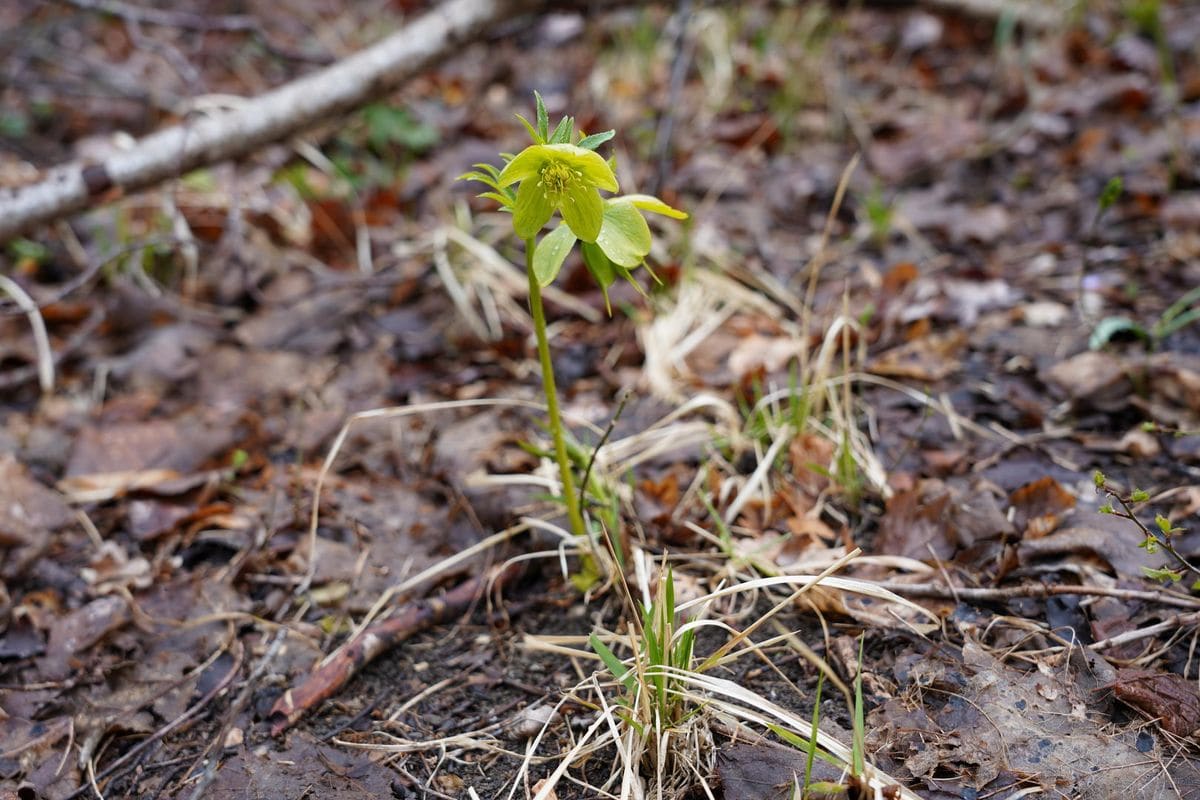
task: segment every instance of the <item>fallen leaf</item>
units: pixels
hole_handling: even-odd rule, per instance
[[[73,518],[70,508],[58,493],[44,486],[32,478],[24,466],[11,455],[2,455],[0,459],[0,547],[9,547],[19,545],[29,545],[48,536],[50,532],[71,523]]]
[[[1133,387],[1126,365],[1118,358],[1108,353],[1096,351],[1086,351],[1053,365],[1043,374],[1043,380],[1061,397],[1069,399],[1078,406],[1111,412],[1126,407],[1133,392]]]
[[[123,626],[130,617],[128,602],[123,597],[108,596],[97,599],[79,609],[56,620],[51,628],[45,656],[41,659],[41,667],[44,675],[51,680],[60,680],[67,677],[72,671],[71,661],[74,657],[99,641],[111,631]]]
[[[956,356],[966,342],[966,334],[957,329],[948,332],[931,334],[895,347],[880,354],[868,362],[867,370],[875,375],[926,382],[935,382],[946,378],[958,371],[961,365]]]
[[[1113,692],[1121,701],[1142,711],[1159,721],[1160,726],[1166,731],[1181,737],[1190,737],[1200,726],[1200,697],[1193,682],[1178,674],[1158,672],[1144,669],[1120,669],[1112,687]]]
[[[1064,489],[1056,480],[1048,475],[1013,491],[1008,499],[1015,512],[1014,523],[1019,531],[1027,538],[1040,538],[1050,534],[1057,528],[1063,517],[1076,507],[1075,497]]]

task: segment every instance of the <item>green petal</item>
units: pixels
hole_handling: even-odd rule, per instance
[[[656,197],[641,194],[622,195],[621,200],[630,202],[636,207],[643,210],[681,220],[687,218],[688,214],[672,207]]]
[[[610,166],[598,153],[570,144],[545,145],[547,157],[556,158],[566,163],[572,168],[582,173],[585,180],[600,189],[611,192],[619,191],[619,186]]]
[[[585,243],[581,246],[585,265],[600,287],[604,296],[606,308],[611,317],[611,306],[608,293],[608,289],[615,280],[614,266],[597,244]]]
[[[606,203],[603,214],[603,223],[596,242],[610,260],[620,266],[628,268],[636,267],[650,251],[651,243],[651,235],[648,225],[638,209],[631,202],[621,201]]]
[[[497,180],[500,187],[507,186],[535,175],[553,154],[548,145],[530,145],[523,150],[510,161],[501,172]]]
[[[536,180],[530,179],[522,182],[517,193],[513,223],[516,234],[523,239],[533,238],[551,217],[555,209],[554,204],[541,189]]]
[[[550,233],[545,236],[537,246],[534,254],[533,265],[534,273],[541,287],[549,286],[555,279],[560,271],[577,238],[568,226],[564,224],[557,227]]]
[[[565,221],[578,238],[586,242],[594,242],[600,234],[605,210],[604,204],[597,190],[591,186],[574,183],[568,187],[559,209]]]

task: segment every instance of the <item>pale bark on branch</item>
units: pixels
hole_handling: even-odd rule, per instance
[[[74,162],[52,169],[41,181],[17,188],[0,188],[0,245],[36,226],[218,162],[243,157],[268,144],[286,139],[318,123],[357,108],[389,91],[484,34],[488,28],[515,15],[550,6],[545,0],[448,0],[383,41],[316,72],[246,101],[236,109],[210,113],[149,135],[130,148],[97,163]],[[1021,22],[1039,29],[1062,22],[1061,0],[1045,0],[1045,8],[1030,0],[917,0],[934,8],[989,16],[1007,8]],[[589,0],[556,4],[552,7],[611,8],[627,4],[627,0]],[[120,10],[124,5],[99,0],[80,0],[81,5]]]
[[[0,243],[26,232],[35,226],[123,194],[145,188],[206,165],[240,157],[377,98],[484,33],[490,26],[537,5],[533,0],[451,0],[440,5],[381,42],[314,73],[251,99],[236,109],[209,114],[151,134],[126,151],[118,152],[101,163],[72,162],[54,169],[40,182],[18,188],[0,189]]]

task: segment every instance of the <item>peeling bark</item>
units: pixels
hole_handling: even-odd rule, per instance
[[[435,8],[383,41],[327,67],[247,101],[238,109],[207,115],[148,135],[129,150],[111,156],[103,164],[74,162],[55,168],[40,182],[15,189],[0,189],[0,244],[35,226],[220,161],[237,158],[362,105],[392,89],[482,35],[491,25],[537,6],[530,0],[451,0]]]

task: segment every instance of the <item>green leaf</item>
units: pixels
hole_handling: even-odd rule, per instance
[[[1147,501],[1150,496],[1147,491],[1135,488],[1131,493],[1130,500],[1133,503],[1141,503]]]
[[[595,634],[590,634],[588,640],[590,646],[616,678],[622,683],[627,690],[632,692],[635,687],[635,676],[629,673],[630,671]]]
[[[607,313],[611,316],[611,305],[608,293],[608,289],[615,280],[615,275],[612,264],[597,245],[593,243],[582,243],[582,250],[585,265],[600,287],[604,297]]]
[[[1157,514],[1155,518],[1155,524],[1164,535],[1169,536],[1175,532],[1170,520],[1161,514]]]
[[[1097,350],[1103,347],[1118,333],[1128,332],[1133,334],[1147,342],[1151,340],[1149,332],[1142,326],[1124,317],[1107,317],[1099,322],[1089,338],[1089,349]]]
[[[480,182],[497,189],[500,188],[492,178],[480,172],[475,171],[471,171],[457,176],[456,180],[468,180]]]
[[[1098,201],[1098,208],[1101,213],[1108,210],[1119,198],[1123,190],[1123,181],[1121,177],[1117,176],[1109,180],[1102,191]]]
[[[547,111],[542,97],[535,89],[534,93],[536,109],[537,129],[540,136],[540,141],[545,142],[548,140],[549,123]]]
[[[1154,332],[1158,339],[1165,339],[1184,327],[1200,320],[1200,308],[1196,308],[1181,314],[1168,321],[1160,320],[1159,324],[1155,326]]]
[[[817,740],[818,740],[821,697],[825,675],[824,671],[819,671],[814,700],[808,740],[805,744],[805,749],[807,754],[804,778],[804,787],[810,787]]]
[[[589,150],[594,150],[602,144],[614,138],[615,134],[615,130],[610,130],[590,135],[585,137],[578,142],[577,146]]]
[[[484,162],[480,162],[472,165],[477,169],[487,173],[494,179],[498,180],[500,174],[500,170],[492,164]]]
[[[438,143],[440,136],[436,129],[421,122],[404,109],[395,107],[382,103],[368,105],[363,112],[367,128],[367,137],[372,148],[378,152],[382,151],[390,144],[399,145],[409,150],[419,153],[429,149]]]
[[[566,196],[559,207],[564,219],[578,238],[586,242],[595,242],[600,235],[605,213],[605,205],[596,189],[592,186],[576,182],[566,187]]]
[[[514,202],[511,196],[497,192],[482,192],[477,197],[491,199],[499,203],[503,208],[511,210]]]
[[[649,228],[641,214],[633,204],[622,200],[607,203],[603,212],[603,224],[595,241],[614,264],[631,269],[641,263],[650,250],[652,238]]]
[[[623,196],[619,199],[630,202],[639,209],[681,220],[687,219],[688,214],[672,207],[656,197],[642,194],[633,194]]]
[[[1148,578],[1165,583],[1173,583],[1181,580],[1183,572],[1169,568],[1158,568],[1142,567],[1144,575]]]
[[[646,298],[649,297],[648,293],[643,289],[641,285],[633,275],[630,270],[624,267],[614,264],[613,268],[616,275],[626,280],[627,283],[641,295]],[[645,264],[643,264],[647,270],[653,277],[653,274]]]
[[[568,225],[561,224],[542,239],[535,250],[533,262],[534,273],[541,287],[549,286],[556,278],[573,246],[577,240],[576,236]]]
[[[1093,475],[1093,481],[1096,488],[1101,489],[1106,485],[1106,476],[1100,470],[1096,470]]]
[[[524,126],[529,134],[532,141],[536,144],[546,144],[545,139],[541,136],[536,128],[528,120],[518,113],[516,116]]]
[[[549,139],[549,143],[554,144],[569,144],[572,135],[574,124],[573,118],[568,116],[564,116]]]
[[[516,234],[523,239],[529,239],[535,236],[549,220],[554,210],[554,205],[535,180],[526,180],[521,183],[516,198],[513,223]]]

